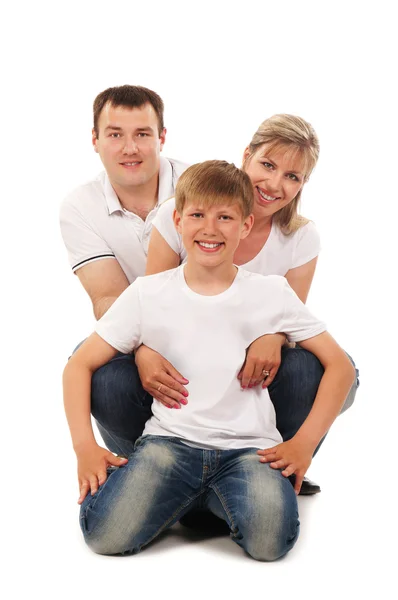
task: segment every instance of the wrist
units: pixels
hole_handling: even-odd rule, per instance
[[[79,455],[84,454],[89,450],[93,448],[98,447],[98,445],[94,437],[93,438],[81,440],[78,441],[73,443],[73,448],[77,457],[79,457]]]

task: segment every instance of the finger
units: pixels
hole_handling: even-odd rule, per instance
[[[253,374],[249,385],[252,387],[261,383],[264,379],[263,371],[265,370],[269,370],[267,366],[264,366],[263,360],[255,363],[254,368]]]
[[[176,370],[172,364],[166,360],[165,361],[165,366],[166,370],[170,376],[178,382],[182,384],[186,384],[190,381],[184,377],[180,372]]]
[[[242,388],[246,388],[248,387],[254,371],[254,365],[253,361],[249,360],[247,360],[242,372],[241,382],[241,386]]]
[[[90,485],[88,481],[83,481],[80,486],[80,495],[78,499],[78,504],[81,504],[87,495],[88,492],[90,488]]]
[[[98,484],[98,479],[96,475],[92,475],[90,478],[90,485],[91,495],[94,496],[94,495],[98,490],[99,485]]]
[[[102,471],[102,470],[96,475],[98,476],[98,480],[99,486],[102,486],[105,482],[107,478],[107,474],[106,471]]]
[[[263,380],[262,387],[264,389],[268,387],[273,381],[278,371],[279,367],[279,364],[278,366],[274,366],[270,371],[270,375]]]
[[[280,446],[278,445],[273,447],[265,449],[261,449],[256,452],[259,454],[266,455],[271,454],[275,454],[280,448]]]
[[[171,399],[167,396],[165,396],[157,391],[156,395],[157,396],[153,395],[154,399],[158,401],[162,404],[168,408],[181,408],[181,407],[180,403],[176,401]]]
[[[289,463],[284,459],[283,458],[272,462],[270,462],[270,466],[275,469],[280,469],[285,468],[287,467]]]
[[[171,377],[165,373],[160,375],[150,383],[151,393],[155,390],[160,393],[171,398],[172,400],[176,400],[183,403],[187,401],[189,394],[185,387],[180,384],[175,380]]]
[[[118,466],[116,467],[126,464],[128,461],[128,459],[124,457],[118,456],[116,456],[111,453],[110,452],[107,456],[107,460],[108,464],[114,466]]]
[[[275,462],[277,459],[276,455],[272,454],[269,455],[260,457],[260,461],[264,463]]]

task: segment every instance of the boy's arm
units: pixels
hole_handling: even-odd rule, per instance
[[[272,448],[258,451],[263,462],[270,462],[272,468],[283,469],[282,474],[287,477],[295,473],[296,477],[295,492],[299,492],[304,475],[311,462],[312,456],[318,444],[327,432],[340,411],[351,387],[355,377],[355,371],[346,354],[336,342],[329,333],[325,332],[312,338],[300,342],[301,347],[311,352],[317,357],[324,367],[325,371],[320,383],[313,406],[307,418],[294,437],[290,440]]]
[[[91,380],[93,372],[113,358],[117,351],[94,332],[71,357],[64,370],[63,379],[64,401],[65,410],[72,439],[73,446],[78,460],[78,472],[80,495],[78,502],[81,503],[91,488],[91,495],[96,492],[98,488],[106,479],[106,469],[108,465],[119,466],[126,463],[126,459],[120,459],[107,450],[98,446],[95,439],[91,421],[90,405],[91,387]]]

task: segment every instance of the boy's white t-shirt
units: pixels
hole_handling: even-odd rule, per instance
[[[264,275],[276,274],[285,276],[290,269],[302,266],[317,256],[320,251],[320,236],[313,222],[309,222],[290,235],[285,235],[276,224],[272,223],[271,232],[265,244],[256,256],[250,261],[241,266],[246,270]],[[182,243],[181,235],[176,231],[173,220],[173,212],[175,208],[175,199],[171,198],[162,204],[151,225],[156,228],[174,252],[178,254],[182,263],[186,261],[186,251]]]
[[[265,277],[239,268],[233,284],[223,293],[213,296],[206,296],[195,293],[187,286],[184,276],[184,264],[177,268],[151,276],[139,278],[127,288],[97,323],[96,332],[108,343],[122,353],[129,353],[142,343],[158,352],[173,364],[190,382],[186,386],[189,392],[188,404],[180,409],[170,409],[155,401],[152,406],[153,416],[146,424],[144,434],[176,437],[202,447],[226,449],[251,447],[266,448],[281,442],[282,438],[276,428],[275,411],[267,391],[258,386],[243,391],[237,376],[244,362],[246,349],[256,339],[265,334],[284,332],[290,341],[299,342],[325,332],[326,326],[314,317],[291,289],[284,277],[273,275]]]

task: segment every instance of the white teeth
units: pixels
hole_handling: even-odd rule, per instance
[[[278,199],[275,197],[269,196],[265,194],[257,187],[258,190],[261,197],[268,201],[274,201]]]
[[[217,247],[221,245],[221,243],[213,243],[198,242],[200,246],[210,249],[216,248]]]
[[[129,163],[125,162],[127,163],[123,163],[124,165],[129,166],[133,166],[139,164],[138,162]]]

